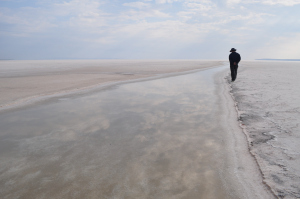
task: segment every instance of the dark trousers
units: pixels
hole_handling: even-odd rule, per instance
[[[238,65],[236,64],[237,65],[230,64],[231,74],[232,81],[236,81],[235,80],[237,76]]]

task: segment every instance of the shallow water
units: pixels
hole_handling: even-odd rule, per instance
[[[216,72],[224,69],[220,67],[195,73],[147,81],[124,84],[110,89],[77,96],[68,96],[49,100],[45,102],[0,114],[0,193],[3,198],[155,198],[232,198],[223,186],[219,173],[224,161],[223,155],[224,139],[223,130],[219,123],[219,108],[213,76]]]

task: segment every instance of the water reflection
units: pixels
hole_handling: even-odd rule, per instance
[[[17,198],[21,196],[25,198],[207,198],[227,198],[227,193],[223,188],[217,172],[221,164],[222,130],[217,121],[218,113],[212,75],[220,69],[212,69],[197,73],[149,81],[126,84],[108,91],[92,93],[88,95],[50,100],[44,104],[0,114],[0,192],[3,198]]]

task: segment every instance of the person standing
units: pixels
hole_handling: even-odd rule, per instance
[[[229,56],[230,67],[231,73],[232,82],[234,82],[236,80],[238,67],[238,63],[240,62],[241,58],[240,54],[236,52],[236,50],[237,49],[233,48],[230,50],[231,54]]]

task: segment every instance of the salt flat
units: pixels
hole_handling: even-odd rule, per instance
[[[6,109],[0,112],[0,191],[2,198],[170,198],[229,198],[248,198],[275,198],[264,184],[260,171],[248,150],[246,140],[236,120],[237,116],[224,77],[229,69],[224,66],[186,74],[178,73],[171,76],[158,76],[154,79],[140,79],[134,82],[123,82],[103,89],[101,87],[85,92],[70,92],[55,97],[46,92],[47,99]],[[18,69],[5,72],[2,76],[14,78],[34,78],[42,73],[51,76],[54,70],[59,72],[63,68],[49,69],[44,67],[40,68],[42,72],[35,74],[37,70],[29,70],[22,66],[23,74]],[[189,66],[188,69],[204,69],[220,62],[204,62],[190,61],[186,63],[182,61],[183,65],[195,64],[195,68]],[[173,67],[174,62],[167,61],[149,62],[148,65],[159,64],[161,71],[175,72]],[[115,69],[117,73],[124,72],[121,67]],[[39,92],[43,87],[36,82]],[[125,73],[136,72],[132,68]],[[61,85],[58,90],[65,85],[58,79]],[[178,72],[182,70],[178,65]],[[81,75],[85,71],[82,67]]]
[[[300,62],[276,61],[250,61],[248,62],[243,62],[239,68],[238,77],[235,83],[231,83],[233,95],[237,103],[237,107],[239,111],[241,127],[242,125],[248,138],[250,150],[256,159],[264,176],[264,182],[271,187],[273,191],[278,197],[287,198],[300,198],[300,107]]]

